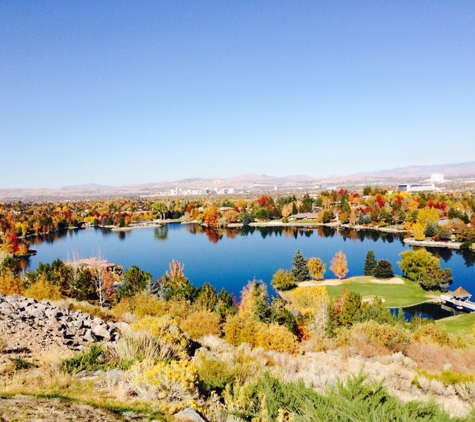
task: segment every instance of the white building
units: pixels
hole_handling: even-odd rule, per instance
[[[430,182],[435,183],[441,183],[445,182],[444,175],[445,174],[432,174],[431,177]]]

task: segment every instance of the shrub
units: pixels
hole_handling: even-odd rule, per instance
[[[17,276],[10,272],[4,272],[0,274],[0,293],[5,294],[3,295],[22,294],[23,292],[23,284],[21,279]]]
[[[228,342],[236,346],[243,343],[247,343],[254,347],[261,347],[267,350],[274,350],[284,352],[296,353],[298,346],[297,337],[286,328],[277,324],[268,324],[256,321],[244,315],[237,315],[228,318],[224,326],[225,338]]]
[[[133,301],[134,313],[140,318],[147,316],[163,316],[166,312],[166,305],[165,301],[159,299],[157,296],[150,293],[146,290],[145,290],[133,297]]]
[[[27,369],[36,368],[39,366],[38,365],[32,362],[27,361],[21,358],[12,358],[10,357],[9,359],[14,365],[15,370],[20,370]]]
[[[44,275],[41,275],[33,284],[24,291],[24,296],[35,299],[39,301],[44,299],[57,300],[61,298],[61,285],[55,285],[49,282]]]
[[[281,290],[284,291],[292,289],[296,287],[297,283],[296,279],[292,272],[280,269],[275,272],[271,281],[272,286],[277,290]]]
[[[299,287],[290,292],[290,300],[292,304],[292,308],[296,309],[301,311],[308,308],[316,309],[320,307],[322,300],[327,301],[328,297],[327,290],[325,286],[310,286],[306,287]]]
[[[410,331],[398,325],[380,324],[373,321],[362,322],[355,324],[351,329],[343,330],[339,333],[339,341],[341,343],[353,346],[364,356],[369,357],[400,352],[404,352],[410,343]]]
[[[144,331],[152,335],[156,343],[160,347],[160,352],[157,358],[165,359],[168,358],[174,359],[179,358],[186,358],[190,345],[187,335],[168,317],[163,317],[159,318],[155,317],[144,317],[132,326],[133,330],[138,331]]]
[[[104,368],[106,364],[106,359],[103,347],[98,344],[92,344],[89,349],[75,354],[73,357],[66,359],[61,362],[61,369],[66,372],[70,374],[77,373],[83,371],[93,371]]]
[[[186,359],[178,361],[164,362],[164,361],[156,363],[153,359],[147,359],[133,365],[124,375],[126,382],[131,390],[135,392],[140,398],[152,402],[154,406],[163,411],[171,413],[175,413],[187,407],[195,407],[195,400],[198,399],[198,374],[195,366]]]
[[[191,313],[188,317],[180,322],[180,327],[189,334],[192,338],[197,339],[203,336],[208,335],[219,335],[221,332],[220,322],[221,318],[218,314],[208,311],[200,311]]]
[[[174,355],[169,346],[160,339],[145,330],[137,331],[129,330],[122,335],[115,347],[111,351],[112,355],[122,368],[129,366],[136,360],[153,359],[166,359]]]
[[[449,344],[450,340],[449,335],[446,329],[443,325],[432,323],[428,323],[420,326],[414,331],[413,336],[414,341],[425,343],[434,343],[443,346]]]
[[[242,343],[248,343],[255,346],[255,341],[256,325],[259,323],[254,320],[240,314],[228,317],[224,326],[225,340],[231,344],[237,346]]]
[[[68,298],[57,301],[56,304],[60,307],[66,308],[73,312],[80,311],[86,313],[94,317],[98,317],[105,321],[115,321],[117,318],[112,311],[102,306],[95,305],[85,301],[79,301]]]
[[[455,385],[461,383],[471,383],[475,382],[475,376],[461,373],[450,370],[445,370],[440,373],[431,373],[425,370],[419,370],[418,373],[419,375],[423,376],[430,381],[430,380],[434,379],[439,381],[445,386],[451,385]]]
[[[125,298],[121,298],[119,302],[112,308],[112,311],[113,315],[120,319],[125,319],[127,315],[128,315],[132,314],[133,310],[133,304],[131,299],[129,298],[123,297]]]
[[[256,337],[255,339],[257,347],[261,347],[265,350],[271,350],[290,353],[296,353],[298,349],[297,337],[293,334],[285,327],[275,323],[269,324],[260,323],[257,327]]]
[[[235,366],[209,353],[199,353],[195,361],[195,363],[199,377],[204,388],[208,391],[216,390],[220,391],[224,389],[226,385],[231,383],[234,381],[236,374]]]

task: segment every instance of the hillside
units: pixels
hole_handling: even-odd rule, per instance
[[[387,185],[396,185],[402,182],[411,182],[429,179],[432,173],[443,173],[447,179],[466,180],[475,178],[475,162],[424,166],[411,166],[321,178],[316,178],[305,175],[292,175],[281,177],[259,174],[244,174],[229,178],[191,178],[173,181],[162,181],[126,186],[105,186],[93,183],[67,186],[57,189],[46,188],[36,189],[23,188],[9,189],[0,189],[0,200],[9,200],[20,199],[37,201],[50,200],[59,200],[137,196],[168,195],[172,193],[176,195],[177,191],[189,194],[205,193],[206,189],[210,191],[217,190],[232,190],[237,193],[271,191],[296,191],[301,189],[310,191],[319,188],[337,185],[359,185],[367,183],[381,183]]]

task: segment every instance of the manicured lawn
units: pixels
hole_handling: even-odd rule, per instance
[[[396,277],[404,281],[404,284],[378,284],[370,282],[372,278],[363,276],[352,278],[349,280],[343,280],[342,284],[333,286],[326,286],[328,293],[331,297],[337,297],[341,295],[345,286],[349,286],[349,291],[359,293],[363,298],[366,296],[378,296],[385,300],[385,305],[389,307],[396,307],[413,305],[431,299],[430,294],[422,289],[417,283],[398,277]]]
[[[475,323],[475,312],[471,312],[473,313],[462,314],[446,318],[436,321],[436,323],[441,324],[445,326],[448,332],[452,333],[463,334],[472,334],[473,327]]]

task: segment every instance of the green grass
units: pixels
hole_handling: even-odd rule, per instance
[[[359,293],[363,298],[366,296],[377,296],[385,300],[385,305],[389,307],[400,307],[413,305],[430,299],[430,294],[421,288],[419,284],[405,279],[401,277],[396,277],[404,281],[404,284],[378,284],[370,282],[373,277],[360,276],[352,278],[348,280],[342,280],[342,284],[333,286],[326,286],[328,293],[331,297],[337,297],[341,295],[346,285],[349,286],[349,291]]]
[[[473,332],[472,330],[475,323],[475,312],[470,313],[462,314],[446,318],[436,321],[436,323],[445,326],[445,327],[449,333],[458,334],[472,334]]]

